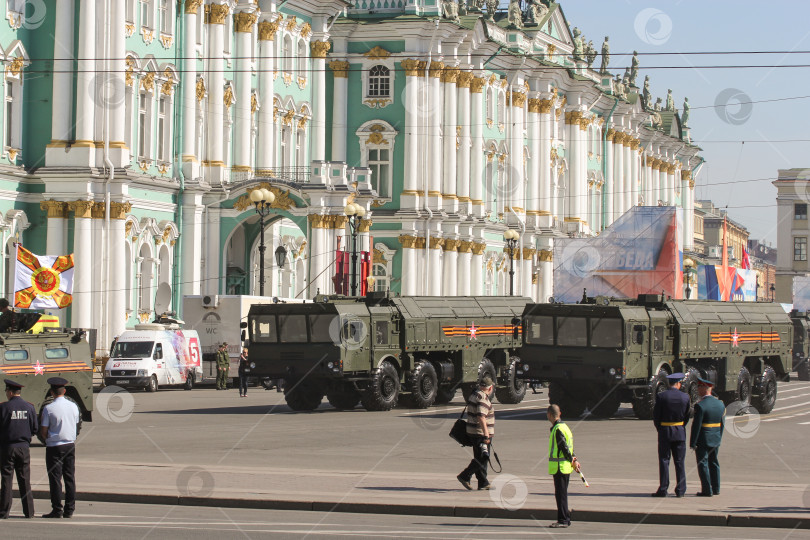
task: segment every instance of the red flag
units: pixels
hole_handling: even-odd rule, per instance
[[[727,227],[727,218],[724,216],[723,229],[722,250],[722,254],[721,258],[722,262],[718,275],[718,284],[721,301],[728,301],[732,298],[732,293],[731,289],[736,271],[735,269],[729,269],[728,262]]]
[[[751,269],[751,265],[749,255],[747,249],[743,248],[743,252],[741,264],[741,268],[744,269]]]

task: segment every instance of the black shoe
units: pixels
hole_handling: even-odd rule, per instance
[[[711,493],[707,493],[700,491],[702,492],[697,492],[696,495],[698,497],[711,497],[712,495]]]
[[[667,493],[666,492],[658,491],[653,493],[652,492],[651,497],[661,498],[666,497],[667,497]]]
[[[47,514],[42,515],[41,517],[44,518],[62,518],[63,514],[62,512],[56,511],[54,510]]]
[[[713,496],[714,494],[715,496],[720,494],[720,492],[721,491],[717,490],[713,492]]]
[[[489,484],[485,484],[487,485],[480,486],[476,489],[481,490],[489,490],[491,489],[491,485]]]
[[[7,515],[0,515],[0,519],[7,519],[10,517]]]
[[[468,480],[464,478],[460,475],[459,476],[458,474],[457,479],[467,490],[471,490],[473,489],[470,483],[470,480]]]
[[[72,512],[69,513],[65,512],[62,517],[66,519],[68,519],[72,518],[73,514]]]
[[[683,493],[676,493],[676,498],[683,498],[685,494]]]

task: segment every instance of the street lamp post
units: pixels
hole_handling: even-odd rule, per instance
[[[775,287],[773,283],[770,286],[771,302],[775,301],[774,300]]]
[[[365,214],[365,209],[361,206],[355,203],[348,203],[344,209],[344,214],[349,217],[349,222],[352,239],[352,254],[351,277],[351,296],[356,296],[357,288],[357,235],[359,224]]]
[[[507,229],[504,234],[504,239],[506,243],[510,259],[509,280],[510,296],[514,296],[514,250],[516,249],[519,237],[518,232],[512,229]]]
[[[282,271],[285,265],[287,252],[286,248],[282,245],[279,245],[275,251],[275,257],[276,261],[279,271],[279,296],[287,296],[282,294],[281,286],[283,279]]]
[[[686,286],[685,291],[686,295],[686,299],[690,299],[692,290],[690,286],[691,284],[691,276],[694,271],[694,261],[688,258],[683,262],[684,268],[684,272],[686,276]]]
[[[259,283],[259,288],[260,296],[264,296],[264,283],[265,279],[264,272],[264,257],[265,253],[264,228],[264,219],[270,212],[271,206],[275,199],[275,195],[268,189],[261,188],[252,190],[249,196],[255,207],[256,212],[260,217],[260,244],[259,248],[260,254]]]

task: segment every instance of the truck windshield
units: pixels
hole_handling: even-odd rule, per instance
[[[591,326],[591,347],[620,348],[623,346],[623,327],[622,320],[617,318],[590,318]]]
[[[252,318],[251,339],[252,342],[277,342],[276,316],[272,315],[260,315]]]
[[[330,330],[334,321],[336,321],[337,316],[333,314],[321,314],[317,315],[309,315],[311,337],[311,341],[314,343],[332,342],[337,340],[339,336],[338,332],[339,332],[336,322],[334,328],[335,337],[333,338],[330,333]]]
[[[298,343],[307,342],[307,332],[306,315],[278,315],[280,341],[286,343]]]
[[[583,317],[577,317],[561,316],[557,318],[557,344],[560,346],[566,346],[583,347],[587,346],[587,319]]]
[[[538,345],[554,345],[553,317],[549,316],[532,316],[528,318],[528,325],[526,339],[527,343]]]
[[[151,357],[154,342],[123,342],[119,340],[116,344],[111,355],[114,358],[147,358]]]

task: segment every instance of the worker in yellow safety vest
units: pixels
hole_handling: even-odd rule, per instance
[[[580,472],[580,464],[574,454],[573,443],[573,435],[570,429],[561,419],[561,412],[558,405],[553,404],[548,407],[547,418],[552,425],[549,438],[548,471],[553,478],[555,491],[555,498],[557,506],[557,521],[551,524],[552,528],[564,528],[570,526],[570,512],[568,506],[567,494],[570,476],[573,471]]]

